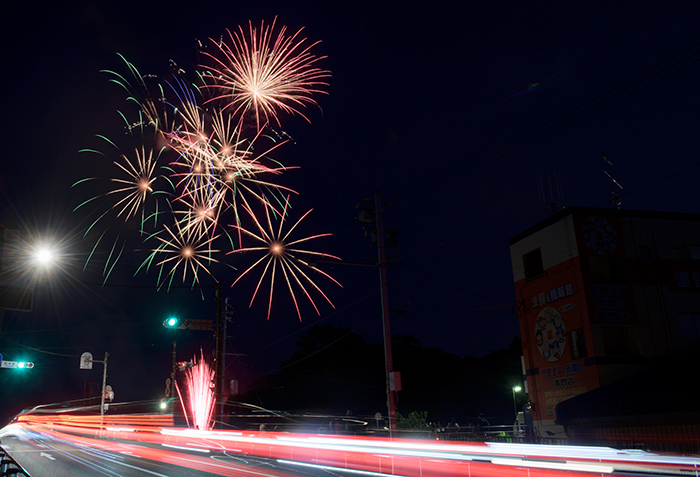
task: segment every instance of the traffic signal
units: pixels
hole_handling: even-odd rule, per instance
[[[184,329],[189,327],[189,321],[176,317],[169,317],[163,322],[163,326],[167,328],[180,329]]]
[[[17,368],[28,369],[30,369],[34,367],[34,363],[32,362],[18,362],[17,364]]]
[[[188,368],[194,367],[194,363],[193,362],[179,361],[181,362],[177,362],[178,368],[178,370],[183,371]]]

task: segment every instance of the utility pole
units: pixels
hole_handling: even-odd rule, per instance
[[[92,360],[92,353],[86,352],[81,355],[80,364],[80,369],[92,369],[92,363],[101,363],[104,365],[103,372],[103,377],[101,398],[100,411],[100,433],[101,435],[104,427],[104,403],[106,392],[107,363],[109,355],[109,353],[105,352],[104,360]]]
[[[222,288],[221,283],[217,283],[216,288],[217,314],[216,337],[215,383],[215,414],[219,420],[223,421],[224,411],[224,383],[225,339],[225,321],[223,316],[222,295]]]
[[[168,401],[168,411],[174,413],[172,402],[174,396],[173,392],[175,385],[175,378],[177,370],[176,349],[176,340],[173,341],[172,362],[172,369],[170,379],[170,383],[168,397],[167,395]]]
[[[389,417],[389,436],[391,439],[396,428],[396,407],[395,398],[397,389],[394,381],[392,382],[394,377],[392,347],[388,298],[387,270],[386,246],[385,241],[383,219],[383,207],[381,194],[378,185],[375,194],[375,211],[377,231],[377,240],[379,264],[381,293],[382,314],[385,355],[386,381],[386,389]]]

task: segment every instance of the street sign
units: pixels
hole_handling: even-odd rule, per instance
[[[93,354],[86,352],[81,355],[80,360],[80,369],[92,369]]]
[[[3,359],[3,357],[1,353],[0,356],[0,363]]]
[[[0,361],[0,368],[11,368],[30,369],[34,367],[34,363],[30,362],[3,361]]]

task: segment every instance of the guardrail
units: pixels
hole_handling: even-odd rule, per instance
[[[22,476],[31,477],[31,475],[8,453],[5,449],[0,446],[0,477],[13,476]]]

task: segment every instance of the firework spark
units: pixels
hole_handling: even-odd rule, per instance
[[[136,273],[145,267],[147,269],[154,264],[159,270],[159,288],[167,282],[169,288],[180,266],[182,269],[182,281],[186,283],[188,272],[192,271],[192,285],[199,283],[200,270],[213,277],[207,266],[213,263],[220,263],[212,255],[221,251],[212,249],[212,244],[219,236],[204,238],[196,236],[192,231],[183,231],[182,222],[176,221],[172,227],[163,224],[163,229],[153,234],[149,238],[157,239],[160,243],[155,249],[151,249],[148,257],[141,265]]]
[[[299,224],[311,211],[306,212],[288,231],[283,233],[283,228],[289,204],[288,196],[282,213],[279,217],[279,227],[273,227],[271,215],[275,211],[268,203],[265,208],[266,220],[265,228],[250,209],[244,207],[250,216],[259,232],[257,234],[237,226],[233,226],[264,245],[263,246],[242,248],[227,253],[230,254],[243,252],[260,251],[265,252],[264,256],[258,260],[241,274],[231,286],[233,286],[244,276],[259,265],[264,267],[250,303],[252,305],[259,290],[269,271],[270,275],[270,289],[268,303],[268,320],[270,316],[274,289],[278,267],[282,274],[295,306],[300,322],[301,314],[297,298],[294,289],[294,285],[300,289],[320,316],[319,310],[309,292],[314,289],[323,296],[330,305],[335,306],[308,274],[309,271],[320,273],[341,287],[340,283],[330,276],[307,261],[315,257],[341,259],[333,255],[296,248],[300,244],[319,238],[332,235],[327,233],[315,235],[291,241],[287,241],[291,234]]]
[[[145,144],[153,141],[144,141],[134,149],[133,155],[128,156],[122,152],[114,142],[103,136],[98,136],[114,147],[119,153],[119,158],[113,162],[121,176],[110,179],[117,187],[82,203],[76,207],[74,211],[99,197],[115,195],[122,196],[110,208],[117,211],[116,217],[124,216],[124,220],[137,216],[139,212],[144,215],[144,206],[149,196],[154,193],[153,184],[158,177],[155,172],[162,150],[156,151]],[[106,157],[104,153],[91,149],[84,149],[79,152],[93,152]],[[74,186],[91,179],[85,179],[73,185]],[[133,130],[130,130],[133,139],[134,139]],[[143,126],[141,132],[143,137]]]
[[[227,30],[230,42],[211,40],[217,50],[214,54],[204,52],[212,61],[203,77],[211,82],[205,87],[214,90],[213,98],[208,101],[222,101],[226,103],[225,108],[232,108],[234,117],[250,111],[254,114],[257,127],[272,120],[280,124],[277,109],[292,114],[298,114],[308,120],[299,109],[308,105],[318,105],[312,97],[313,93],[325,93],[321,87],[328,86],[324,80],[330,76],[330,72],[316,67],[315,62],[326,57],[316,57],[309,50],[319,42],[304,46],[306,38],[300,38],[301,29],[291,36],[287,35],[285,26],[274,36],[276,18],[267,28],[263,21],[259,30],[250,23],[248,36],[240,26],[238,32]]]
[[[124,58],[121,54],[117,54],[126,65],[132,77],[131,82],[122,75],[116,72],[108,70],[101,70],[113,76],[110,81],[122,87],[127,93],[127,102],[134,103],[140,108],[139,121],[128,124],[129,129],[151,125],[155,127],[159,130],[167,130],[173,126],[172,118],[169,117],[166,110],[158,105],[165,102],[163,87],[156,85],[158,92],[158,99],[154,99],[154,97],[144,78],[134,65]]]

